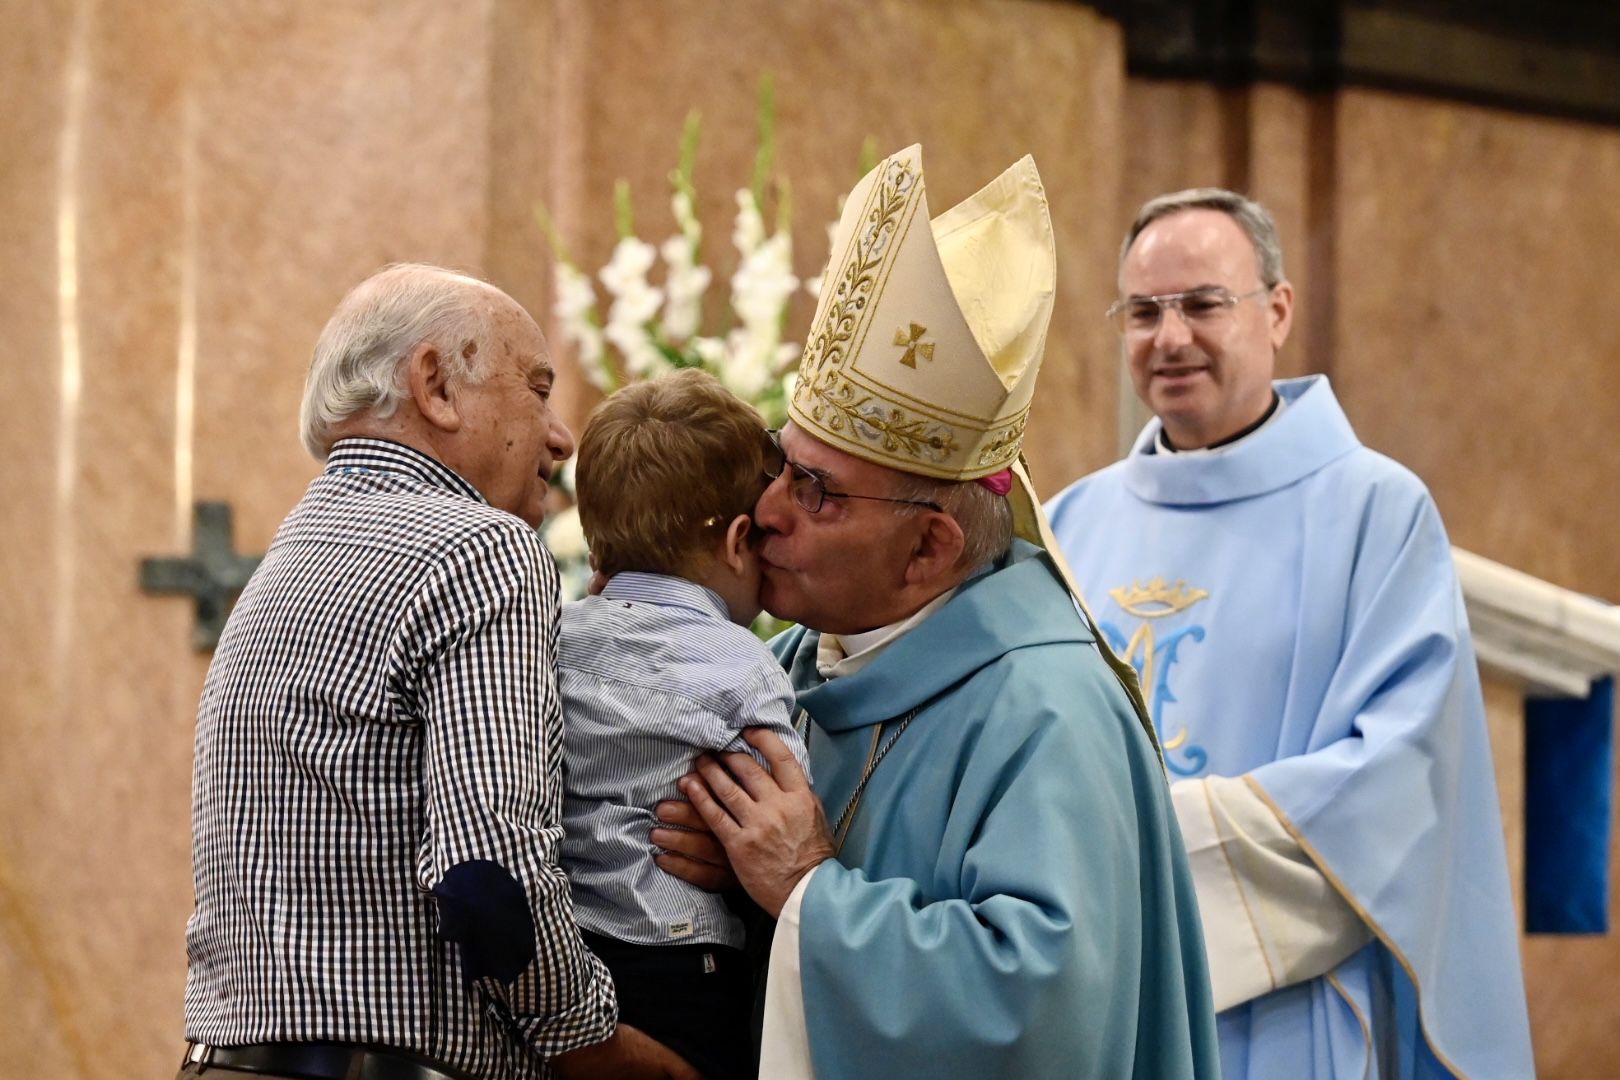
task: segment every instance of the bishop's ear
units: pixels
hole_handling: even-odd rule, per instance
[[[416,347],[406,361],[406,377],[409,394],[420,415],[432,426],[446,432],[456,432],[462,424],[454,384],[446,359],[437,346],[430,342],[423,342]]]
[[[921,515],[921,524],[905,574],[906,583],[913,585],[928,584],[954,572],[965,548],[965,535],[959,523],[950,514],[940,511],[928,511]]]

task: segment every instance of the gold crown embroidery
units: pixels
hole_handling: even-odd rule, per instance
[[[1135,581],[1129,586],[1112,589],[1109,594],[1126,612],[1142,618],[1158,618],[1185,610],[1210,595],[1207,590],[1188,587],[1184,580],[1179,579],[1170,587],[1162,576],[1151,579],[1145,587]]]

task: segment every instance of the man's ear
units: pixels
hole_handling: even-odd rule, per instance
[[[746,514],[739,514],[728,525],[721,544],[721,559],[732,571],[740,576],[744,574],[752,524],[750,516]]]
[[[406,375],[409,394],[420,415],[432,426],[446,432],[458,431],[462,422],[450,373],[444,358],[437,346],[428,341],[417,346],[406,361]]]
[[[1291,327],[1294,295],[1291,284],[1285,280],[1279,282],[1272,290],[1268,311],[1271,344],[1274,352],[1280,349],[1287,338]]]
[[[949,514],[938,511],[926,511],[924,521],[905,571],[905,580],[908,585],[927,585],[954,571],[965,547],[965,535],[959,523]]]

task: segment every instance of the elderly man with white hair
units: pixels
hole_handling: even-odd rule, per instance
[[[199,708],[193,791],[195,911],[188,926],[185,1077],[217,1073],[281,1077],[520,1079],[547,1076],[696,1076],[679,1058],[635,1030],[616,1025],[615,991],[605,970],[583,945],[572,916],[568,883],[559,867],[562,721],[555,677],[558,572],[536,535],[551,472],[574,451],[574,438],[548,405],[555,376],[539,326],[493,285],[434,267],[403,264],[376,273],[346,296],[318,340],[305,389],[303,443],[326,466],[287,518],[232,613],[211,665]]]

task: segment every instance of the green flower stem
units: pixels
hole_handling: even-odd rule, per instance
[[[575,264],[568,254],[555,220],[543,202],[536,202],[534,209],[535,217],[554,255],[559,262],[571,268],[576,268]]]
[[[767,183],[774,168],[775,134],[774,79],[768,71],[761,76],[757,114],[758,147],[755,157],[755,164],[751,187],[757,205],[763,213]]]
[[[617,231],[620,240],[635,238],[632,198],[630,187],[627,180],[621,178],[615,181],[614,190],[614,200]]]

